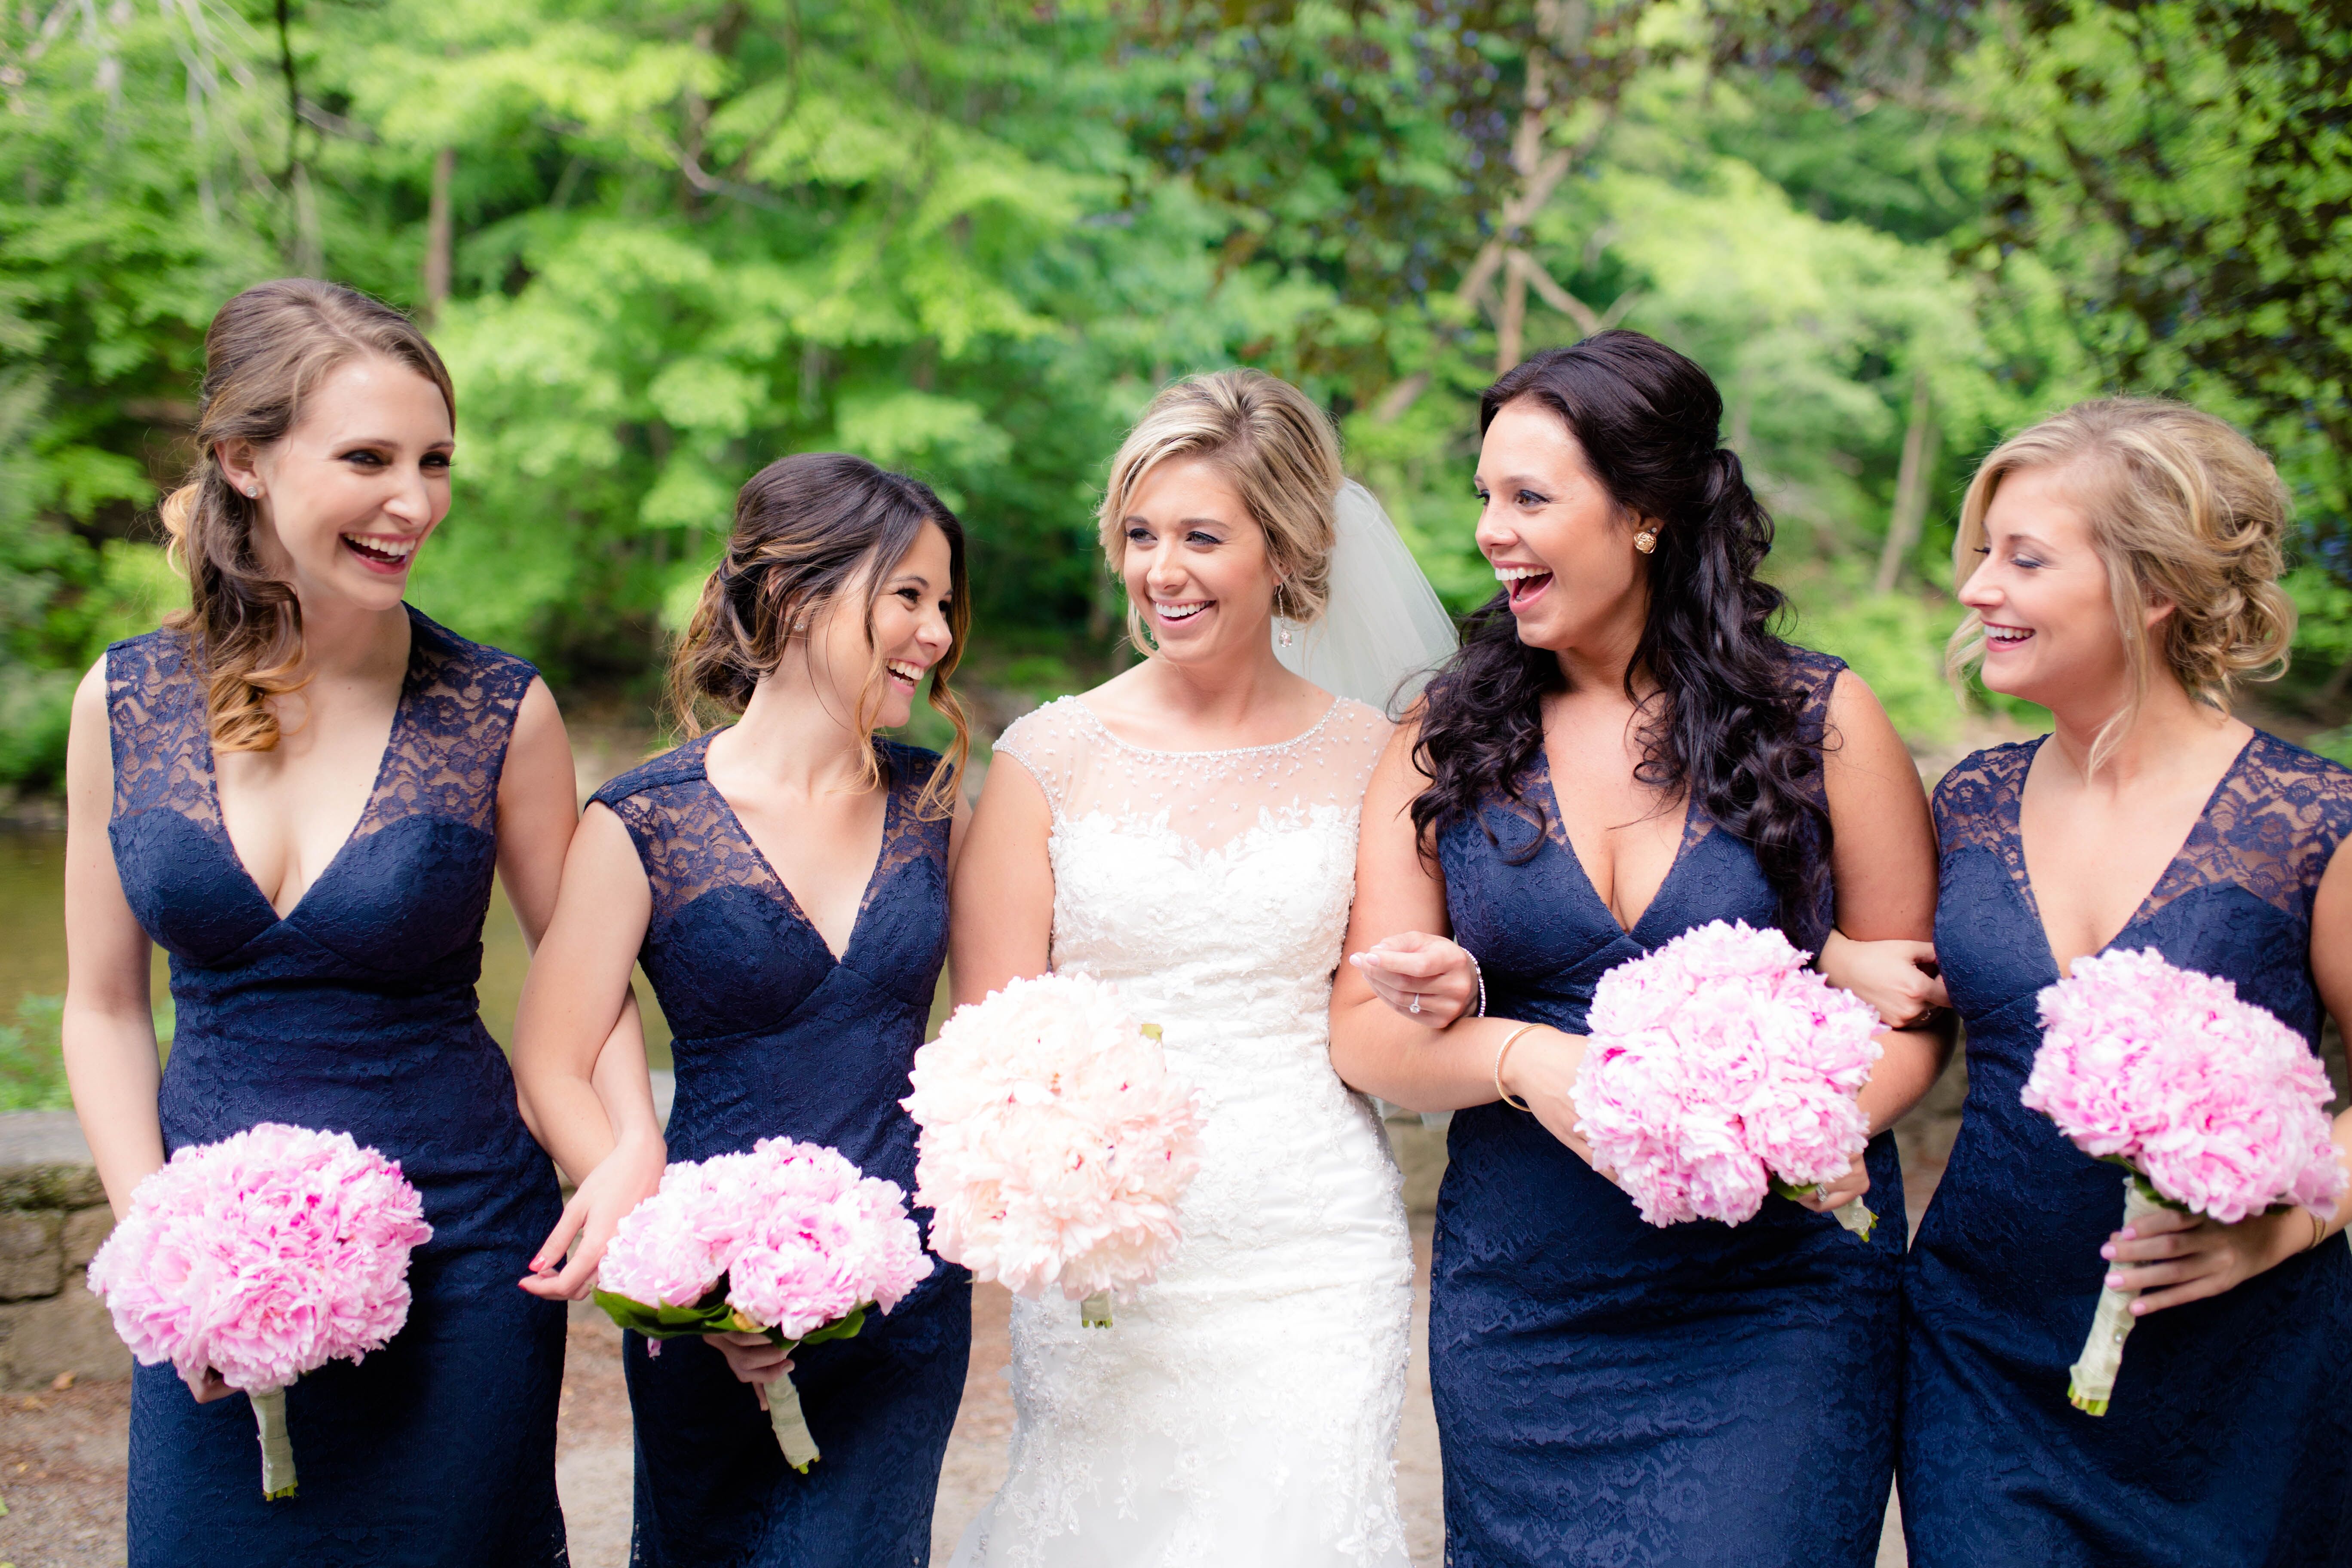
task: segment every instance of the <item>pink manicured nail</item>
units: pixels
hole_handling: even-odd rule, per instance
[[[2122,1238],[2127,1240],[2137,1238],[2137,1231],[2135,1227],[2127,1226],[2118,1233]]]
[[[2116,1249],[2113,1244],[2103,1245],[2100,1250],[2100,1255],[2104,1259],[2112,1260],[2116,1256]]]

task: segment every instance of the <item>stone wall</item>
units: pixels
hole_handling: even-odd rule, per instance
[[[70,1112],[0,1113],[0,1390],[18,1391],[47,1387],[65,1373],[82,1379],[128,1377],[132,1360],[113,1331],[105,1306],[87,1289],[82,1270],[112,1227],[111,1215],[77,1121]]]

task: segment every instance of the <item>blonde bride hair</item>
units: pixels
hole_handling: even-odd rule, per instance
[[[1226,474],[1265,537],[1269,558],[1283,580],[1275,595],[1275,614],[1305,626],[1323,614],[1335,536],[1334,500],[1345,479],[1337,432],[1324,412],[1297,388],[1275,376],[1251,369],[1231,369],[1183,378],[1160,392],[1115,455],[1098,518],[1102,548],[1115,574],[1123,569],[1126,521],[1133,498],[1153,469],[1168,460],[1198,459],[1213,462]],[[1127,620],[1129,639],[1147,658],[1151,652],[1136,609],[1129,605]]]
[[[2160,669],[2200,702],[2225,710],[2239,679],[2269,679],[2284,671],[2295,625],[2294,606],[2276,583],[2284,569],[2284,540],[2292,511],[2290,498],[2268,456],[2225,421],[2182,404],[2153,398],[2106,398],[2077,405],[2009,438],[1986,458],[1966,492],[1954,553],[1956,581],[1965,582],[1987,540],[1986,513],[2006,478],[2024,470],[2065,470],[2068,493],[2090,521],[2094,547],[2105,567],[2133,685],[2128,701],[2103,728],[2092,749],[2094,770],[2110,754],[2142,706]],[[1984,656],[1984,618],[1970,610],[1947,646],[1946,669],[1958,681]],[[2160,602],[2174,608],[2151,629],[2145,624],[2145,609]]]

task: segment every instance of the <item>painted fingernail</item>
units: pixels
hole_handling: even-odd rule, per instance
[[[2120,1288],[2124,1282],[2124,1279],[2121,1271],[2111,1271],[2105,1277],[2104,1283],[2107,1288]]]
[[[2116,1256],[2116,1249],[2113,1244],[2102,1245],[2100,1255],[2104,1259],[2112,1260]]]
[[[2147,1310],[2147,1303],[2136,1300],[2130,1306],[2130,1312],[2136,1317],[2145,1314]]]
[[[2125,1240],[2137,1239],[2137,1231],[2135,1227],[2126,1226],[2117,1234]]]

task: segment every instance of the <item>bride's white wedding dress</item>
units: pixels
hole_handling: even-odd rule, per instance
[[[1113,980],[1135,1016],[1161,1026],[1171,1066],[1200,1090],[1205,1110],[1202,1166],[1183,1204],[1183,1241],[1168,1267],[1106,1330],[1082,1328],[1078,1305],[1059,1297],[1013,1302],[1011,1376],[1016,1411],[1008,1481],[961,1541],[956,1568],[1317,1568],[1406,1563],[1392,1473],[1406,1366],[1412,1261],[1395,1163],[1370,1109],[1341,1084],[1328,1058],[1328,1006],[1350,909],[1362,791],[1390,727],[1370,707],[1340,698],[1308,733],[1285,744],[1213,752],[1164,752],[1125,745],[1073,697],[1016,721],[995,747],[1037,779],[1053,809],[1054,968]]]

